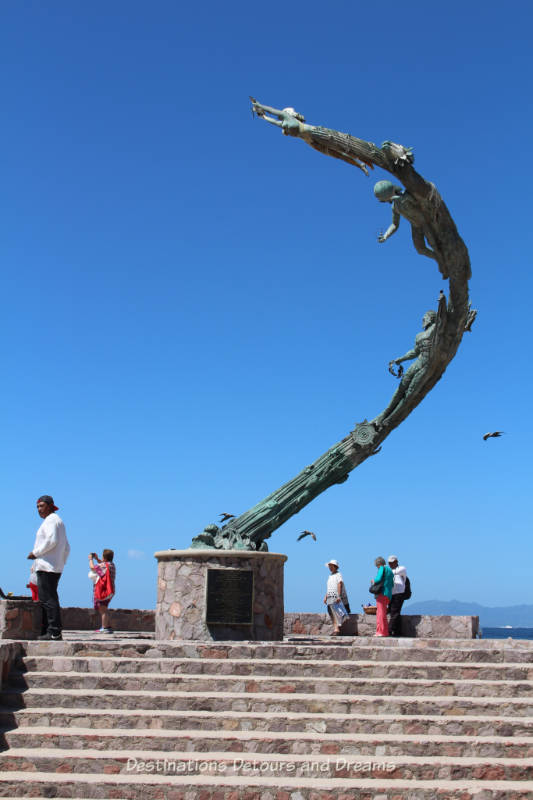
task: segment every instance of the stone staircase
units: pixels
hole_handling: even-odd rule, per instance
[[[67,642],[20,642],[21,654],[1,695],[0,797],[53,797],[194,800],[408,800],[485,800],[533,798],[533,642],[514,641],[346,638],[284,641],[277,643],[230,643],[166,642],[116,637],[105,641],[72,635]]]

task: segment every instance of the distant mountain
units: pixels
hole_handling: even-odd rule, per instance
[[[533,605],[520,605],[504,607],[487,607],[474,602],[453,600],[449,601],[431,600],[420,602],[406,602],[403,611],[407,614],[479,616],[481,626],[490,627],[510,626],[517,627],[528,627],[533,628]]]

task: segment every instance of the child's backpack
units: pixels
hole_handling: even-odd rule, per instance
[[[105,572],[95,584],[94,599],[100,602],[108,601],[114,596],[114,589],[110,573],[108,562],[100,562],[100,566],[105,565]]]

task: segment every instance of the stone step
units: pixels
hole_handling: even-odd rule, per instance
[[[497,680],[526,681],[533,680],[533,664],[516,665],[501,663],[482,664],[443,662],[412,662],[396,661],[378,662],[370,660],[339,661],[271,659],[267,660],[182,658],[176,659],[150,658],[133,658],[111,655],[106,657],[54,656],[34,656],[23,658],[19,663],[19,671],[58,672],[92,672],[125,674],[154,673],[212,675],[298,676],[307,678],[326,677],[347,678],[371,676],[375,678],[393,677],[398,678],[420,678],[432,680]]]
[[[417,733],[414,737],[402,734],[382,733],[373,736],[368,733],[284,733],[276,732],[183,730],[133,730],[129,728],[57,728],[53,730],[48,726],[28,726],[2,733],[3,744],[13,752],[17,748],[34,749],[37,755],[40,748],[52,749],[115,750],[123,753],[153,751],[160,751],[164,754],[177,751],[208,754],[212,751],[223,753],[231,752],[237,757],[243,754],[300,754],[336,756],[371,756],[377,759],[389,755],[427,756],[486,757],[516,759],[533,757],[533,737],[464,736],[426,735]]]
[[[69,637],[68,641],[24,643],[23,656],[0,697],[1,746],[8,748],[1,757],[0,796],[120,797],[126,800],[301,800],[469,800],[533,800],[533,695],[533,642],[406,640],[360,638],[270,643],[157,642],[139,638],[127,641]]]
[[[340,644],[334,639],[316,644],[299,644],[291,642],[261,643],[253,642],[243,643],[155,642],[150,640],[104,641],[100,639],[77,641],[47,642],[29,641],[24,644],[26,655],[98,656],[118,655],[132,657],[173,658],[295,659],[300,661],[311,660],[321,660],[430,661],[488,663],[533,663],[533,640],[458,640],[371,638],[357,637]]]
[[[5,732],[17,726],[30,729],[34,726],[50,729],[55,728],[72,730],[85,727],[112,730],[119,728],[132,730],[167,731],[187,729],[213,732],[226,731],[260,731],[270,733],[364,734],[369,736],[378,734],[431,735],[481,737],[507,737],[528,738],[533,730],[533,717],[474,716],[442,715],[405,715],[401,710],[396,714],[379,713],[379,715],[351,713],[347,714],[313,713],[285,712],[282,716],[277,712],[247,712],[235,711],[229,716],[226,712],[158,710],[156,716],[151,709],[122,709],[110,708],[103,711],[93,707],[69,708],[45,706],[18,710],[0,709],[0,724]]]
[[[395,677],[377,678],[371,676],[364,678],[310,677],[244,676],[180,675],[161,673],[127,674],[85,672],[43,672],[34,671],[26,673],[11,672],[8,685],[19,688],[47,688],[80,689],[90,692],[95,690],[136,691],[182,691],[194,693],[258,693],[263,693],[337,695],[431,696],[435,695],[473,698],[490,697],[533,699],[533,683],[503,680],[495,681],[467,680],[428,680],[420,678],[399,679]]]
[[[125,754],[123,750],[102,751],[90,749],[18,749],[2,754],[2,768],[4,772],[15,771],[106,773],[117,773],[146,772],[148,763],[153,771],[160,762],[162,772],[173,775],[185,774],[186,770],[200,775],[204,764],[211,765],[213,773],[243,777],[250,772],[250,763],[256,763],[258,773],[262,769],[265,774],[284,774],[291,779],[308,778],[350,778],[357,772],[373,779],[377,778],[426,780],[529,781],[533,778],[533,759],[466,757],[393,755],[372,757],[358,755],[348,756],[281,754],[235,754],[213,751],[202,753],[175,751],[165,754],[160,751],[140,750]]]
[[[0,783],[5,795],[9,793],[14,797],[122,798],[122,800],[174,800],[415,800],[516,800],[532,800],[532,791],[521,782],[493,780],[480,787],[479,781],[407,780],[380,778],[296,778],[257,776],[252,773],[243,777],[221,775],[169,776],[155,774],[131,775],[70,774],[33,772],[26,773],[0,772]]]
[[[327,712],[334,714],[340,713],[393,714],[495,715],[508,717],[533,716],[533,700],[529,698],[448,696],[436,695],[427,696],[397,695],[336,695],[312,693],[224,692],[214,695],[211,691],[205,692],[161,691],[91,689],[89,697],[87,689],[30,688],[22,692],[14,688],[7,688],[0,693],[0,703],[10,708],[58,706],[66,708],[84,708],[88,705],[102,709],[115,708],[131,708],[187,710],[193,711],[200,710],[232,713],[236,711],[259,711],[274,710],[281,714],[292,712],[304,713]]]

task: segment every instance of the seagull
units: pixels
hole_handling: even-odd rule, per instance
[[[230,519],[235,517],[235,515],[224,512],[219,515],[220,517],[220,522],[224,522]]]
[[[314,541],[318,540],[317,539],[316,535],[312,532],[305,530],[297,537],[297,541],[299,541],[307,536],[311,536]]]
[[[484,435],[483,436],[483,440],[485,441],[490,438],[495,437],[499,437],[506,432],[500,431],[496,431],[494,432],[489,432]]]

